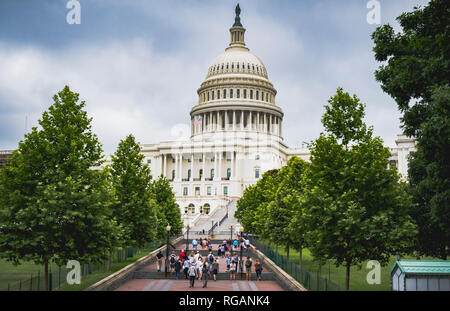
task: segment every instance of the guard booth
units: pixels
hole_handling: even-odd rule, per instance
[[[428,260],[397,260],[391,270],[392,290],[397,291],[450,291],[450,261]]]

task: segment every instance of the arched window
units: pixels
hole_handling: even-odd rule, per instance
[[[226,99],[226,98],[227,94],[226,96],[227,92],[225,88],[223,91],[223,98]]]
[[[233,98],[233,89],[230,89],[230,98]]]
[[[216,92],[212,91],[211,94],[212,92],[212,100],[214,100],[214,93]]]
[[[240,89],[237,89],[237,98],[240,98]]]
[[[266,102],[269,102],[269,95],[270,94],[266,93]]]
[[[217,99],[220,99],[220,90],[218,90],[217,93]]]
[[[264,92],[261,92],[261,100],[264,101]]]
[[[250,99],[253,99],[253,90],[250,90]]]
[[[245,88],[243,91],[243,96],[246,100],[247,96],[247,91]]]
[[[210,98],[210,92],[208,92],[207,95],[207,99],[209,102]]]
[[[256,100],[259,100],[259,91],[256,91]]]

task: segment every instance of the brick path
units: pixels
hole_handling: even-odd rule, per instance
[[[132,279],[115,290],[118,291],[238,291],[284,291],[275,281],[230,281],[216,281],[209,280],[206,288],[202,288],[203,284],[201,281],[196,280],[195,283],[194,288],[189,288],[189,280],[156,280]]]

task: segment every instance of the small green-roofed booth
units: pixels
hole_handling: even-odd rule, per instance
[[[395,291],[450,291],[450,261],[428,260],[397,260],[391,270],[392,289]]]

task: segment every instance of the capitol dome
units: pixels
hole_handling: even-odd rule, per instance
[[[247,48],[244,39],[246,30],[242,25],[240,19],[240,9],[239,4],[236,8],[235,24],[230,28],[230,43],[223,53],[216,58],[208,69],[206,77],[197,92],[199,96],[198,104],[191,109],[191,133],[192,137],[217,132],[255,132],[278,136],[281,140],[281,125],[283,117],[283,111],[274,103],[277,92],[273,85],[269,80],[266,68],[262,61]]]

